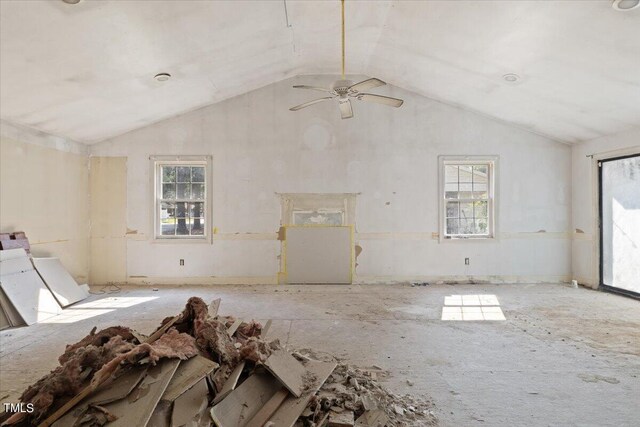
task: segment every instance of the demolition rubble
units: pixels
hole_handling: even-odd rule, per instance
[[[59,366],[24,391],[20,399],[22,403],[32,405],[34,411],[3,415],[2,425],[21,426],[87,427],[100,426],[152,426],[289,427],[358,427],[436,426],[430,400],[395,395],[384,389],[377,380],[387,374],[378,367],[360,368],[341,363],[326,354],[320,356],[311,350],[288,351],[276,340],[268,341],[266,337],[271,321],[264,324],[218,315],[219,299],[208,305],[200,298],[191,297],[180,315],[164,319],[158,329],[147,337],[123,325],[110,327],[100,331],[92,330],[89,335],[72,345],[58,358]]]

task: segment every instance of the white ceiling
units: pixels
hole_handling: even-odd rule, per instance
[[[287,1],[289,28],[283,1],[84,1],[77,6],[51,1],[0,1],[0,115],[3,119],[89,144],[299,74],[340,73],[340,10],[338,1]],[[375,76],[400,87],[522,126],[565,142],[580,141],[640,126],[640,9],[623,13],[612,9],[610,1],[347,1],[347,72]],[[158,72],[170,72],[175,78],[161,84],[151,78]],[[517,73],[523,78],[514,85],[501,79],[505,73]]]

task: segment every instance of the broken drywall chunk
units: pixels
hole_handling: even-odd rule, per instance
[[[59,258],[33,258],[32,260],[36,270],[61,306],[66,307],[76,302],[86,299],[90,295],[86,290],[78,285],[60,262]]]
[[[243,319],[237,319],[228,327],[227,332],[230,337],[232,337],[243,322]]]
[[[119,336],[110,337],[108,342],[101,346],[90,345],[76,349],[73,355],[69,356],[63,364],[25,390],[20,399],[23,403],[32,403],[34,409],[28,418],[36,420],[47,412],[53,403],[60,397],[76,395],[80,392],[85,381],[82,372],[89,368],[93,373],[103,368],[105,364],[119,355],[129,351],[135,346],[125,341]]]
[[[242,426],[254,417],[258,412],[271,398],[281,387],[278,380],[268,373],[260,373],[256,372],[248,378],[220,402],[212,407],[210,414],[217,426]]]
[[[289,396],[289,392],[285,387],[281,387],[260,409],[244,426],[245,427],[263,427],[267,423],[269,419],[275,412],[286,398]]]
[[[189,425],[196,419],[200,419],[206,415],[208,403],[208,387],[204,378],[203,378],[175,399],[171,419],[171,427],[179,427]]]
[[[27,325],[42,321],[61,313],[62,309],[33,267],[29,258],[23,249],[0,251],[0,285],[5,295]]]
[[[203,379],[220,366],[218,364],[200,355],[196,356],[181,363],[163,395],[161,399],[172,402],[177,399],[184,392],[203,380]]]
[[[6,317],[10,326],[20,326],[26,324],[18,312],[13,305],[4,292],[0,286],[0,309],[2,310]]]
[[[361,400],[363,408],[367,411],[378,409],[378,404],[376,400],[374,399],[370,393],[368,393],[361,396]]]
[[[243,371],[245,367],[245,360],[242,360],[233,370],[227,377],[222,387],[218,388],[218,382],[214,376],[214,382],[216,385],[216,389],[219,390],[213,402],[215,404],[220,401],[235,389],[239,378]],[[219,373],[222,369],[218,371]]]
[[[112,382],[98,390],[95,394],[86,398],[75,406],[74,410],[67,413],[52,425],[54,427],[65,427],[78,425],[91,406],[102,405],[126,398],[146,375],[147,370],[147,366],[131,366],[126,369],[122,370],[117,377]]]
[[[209,306],[208,309],[208,313],[209,317],[213,317],[214,318],[217,316],[221,300],[222,299],[218,298],[214,300],[213,300]]]
[[[290,354],[284,350],[279,349],[272,352],[263,365],[296,397],[300,397],[303,391],[305,381],[303,381],[308,372],[303,365]]]
[[[309,361],[305,367],[308,371],[312,373],[315,378],[315,382],[303,393],[301,397],[297,398],[290,396],[282,403],[278,409],[270,419],[276,426],[284,426],[288,427],[293,426],[297,419],[307,406],[312,398],[333,371],[337,364],[334,362],[329,362]]]
[[[180,363],[179,359],[172,359],[170,360],[164,360],[155,366],[150,368],[146,376],[138,386],[131,392],[127,398],[109,404],[103,405],[109,412],[118,418],[108,425],[111,427],[121,427],[146,426],[154,410]]]
[[[354,427],[354,412],[349,410],[345,410],[338,413],[334,412],[331,412],[328,418],[328,422],[327,427]]]
[[[384,427],[388,424],[389,419],[385,412],[381,410],[375,410],[373,411],[365,411],[355,422],[355,427]]]

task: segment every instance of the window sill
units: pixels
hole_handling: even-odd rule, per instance
[[[211,237],[207,236],[200,238],[162,238],[156,237],[152,239],[152,243],[165,244],[211,244]]]
[[[497,240],[495,236],[480,236],[476,237],[444,237],[440,239],[440,243],[447,242],[493,242]]]

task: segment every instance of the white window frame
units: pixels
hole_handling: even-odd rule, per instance
[[[488,156],[458,156],[443,155],[438,157],[439,163],[439,183],[438,188],[439,210],[439,242],[478,240],[486,240],[490,241],[497,238],[497,212],[496,205],[498,185],[497,187],[498,165],[499,157],[494,155]],[[447,201],[445,191],[445,165],[464,165],[466,164],[472,165],[485,164],[488,166],[488,214],[487,223],[489,231],[487,235],[446,235],[446,203]]]
[[[211,198],[212,168],[212,156],[150,156],[151,168],[151,175],[152,201],[153,209],[152,218],[153,229],[151,234],[155,242],[168,242],[177,243],[181,242],[192,243],[202,242],[209,243],[212,241],[212,203]],[[159,228],[160,222],[160,209],[162,201],[161,187],[162,171],[162,166],[205,166],[205,181],[204,202],[205,210],[204,219],[205,223],[203,235],[162,235]]]

